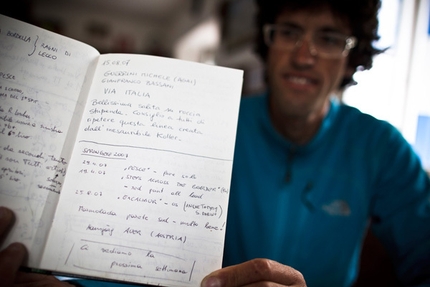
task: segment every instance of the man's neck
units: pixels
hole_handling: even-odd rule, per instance
[[[307,143],[315,136],[319,129],[323,121],[329,110],[329,101],[327,101],[322,110],[315,113],[310,114],[302,116],[298,116],[294,115],[290,116],[278,116],[271,112],[271,119],[273,124],[275,128],[279,132],[287,139],[295,144],[299,145],[303,145]]]

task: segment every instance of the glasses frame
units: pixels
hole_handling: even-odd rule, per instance
[[[319,55],[328,58],[338,58],[345,57],[349,54],[350,50],[356,46],[357,42],[357,37],[339,34],[345,37],[345,45],[342,52],[338,55],[327,53],[321,52],[316,48],[313,40],[311,40],[313,50],[311,50],[312,55]],[[265,44],[269,47],[273,46],[273,38],[272,34],[278,30],[282,30],[285,26],[281,24],[265,24],[263,27],[263,35]],[[295,46],[285,50],[293,50],[298,47],[303,43],[303,39],[305,34],[303,33],[296,41]]]

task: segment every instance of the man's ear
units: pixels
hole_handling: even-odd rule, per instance
[[[347,66],[347,67],[345,71],[344,77],[347,78],[352,78],[352,77],[356,70],[354,68]]]
[[[344,75],[342,82],[338,88],[335,92],[335,93],[339,99],[342,99],[343,95],[343,93],[347,87],[352,86],[350,85],[354,85],[357,83],[352,78],[356,70],[355,69],[351,67],[347,67],[345,70]]]
[[[343,82],[344,80],[344,86],[340,89],[344,89],[347,87],[352,86],[358,84],[354,81],[353,76],[356,71],[356,69],[352,67],[348,66],[347,66],[345,70],[344,75]]]

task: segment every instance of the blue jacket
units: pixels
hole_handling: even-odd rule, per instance
[[[370,221],[374,232],[387,248],[396,266],[398,275],[405,283],[412,284],[426,278],[428,284],[419,286],[430,286],[430,182],[418,158],[409,145],[397,130],[386,122],[378,120],[355,109],[332,100],[330,110],[316,136],[306,145],[296,146],[282,137],[271,124],[268,110],[267,95],[243,99],[241,106],[234,161],[224,260],[226,266],[254,258],[269,258],[291,266],[302,272],[309,287],[318,286],[350,286],[356,278],[362,241]]]

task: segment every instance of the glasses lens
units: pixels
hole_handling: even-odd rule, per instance
[[[345,49],[346,45],[346,37],[342,35],[335,33],[330,33],[317,33],[314,38],[314,45],[317,52],[330,56],[336,57],[342,55]]]
[[[265,38],[267,46],[273,46],[277,48],[290,50],[294,48],[297,44],[301,37],[301,32],[297,29],[291,27],[285,26],[270,25],[270,26],[265,27]]]

